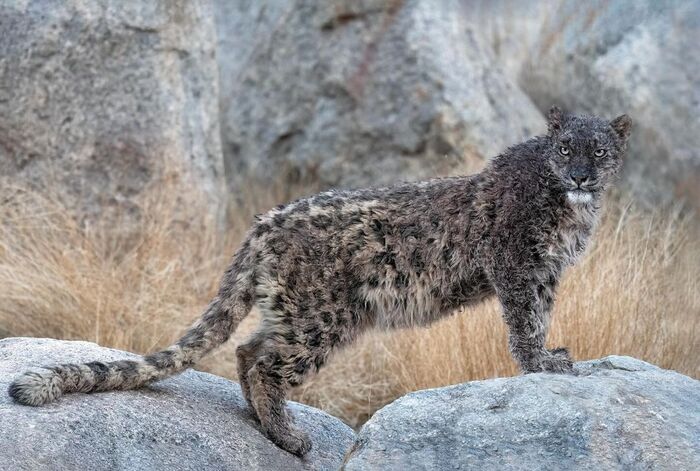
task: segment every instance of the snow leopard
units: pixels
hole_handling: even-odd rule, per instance
[[[489,161],[481,172],[469,176],[445,177],[378,188],[327,191],[281,205],[256,218],[224,274],[219,289],[199,320],[172,346],[139,359],[52,366],[20,375],[9,387],[9,395],[20,404],[39,406],[67,393],[133,389],[170,376],[195,365],[205,354],[225,342],[254,305],[262,312],[260,324],[247,341],[236,349],[241,390],[258,418],[261,429],[277,446],[301,457],[312,448],[308,434],[296,427],[284,401],[287,391],[305,381],[327,361],[330,354],[372,328],[391,329],[426,325],[494,297],[499,300],[509,332],[509,349],[523,372],[572,373],[572,359],[566,348],[546,349],[545,342],[557,286],[565,269],[576,262],[591,239],[606,191],[621,169],[631,128],[631,120],[626,114],[609,121],[598,116],[573,115],[554,107],[549,111],[547,133],[511,147]]]

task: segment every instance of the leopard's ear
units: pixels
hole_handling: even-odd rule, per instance
[[[631,118],[627,115],[623,114],[612,120],[610,123],[611,126],[619,138],[625,143],[626,143],[628,139],[631,132],[632,122]]]
[[[549,111],[547,116],[548,124],[548,131],[551,136],[553,136],[557,134],[561,131],[564,114],[560,108],[556,106],[552,106]]]

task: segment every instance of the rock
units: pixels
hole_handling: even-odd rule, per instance
[[[346,459],[346,470],[382,469],[389,470],[426,469],[486,469],[515,470],[550,469],[700,469],[700,382],[629,357],[610,356],[603,359],[576,363],[579,376],[539,374],[472,382],[444,388],[421,391],[407,395],[378,411],[361,429],[354,447]]]
[[[175,167],[212,202],[213,213],[223,209],[224,178],[218,119],[218,70],[215,58],[216,40],[213,12],[208,1],[193,0],[137,2],[74,0],[59,2],[40,0],[29,2],[2,2],[0,8],[0,174],[11,180],[30,181],[42,186],[55,186],[81,214],[94,215],[112,208],[132,210],[134,198],[167,167]]]
[[[278,448],[260,432],[256,421],[247,407],[237,384],[209,374],[189,370],[181,375],[140,390],[89,394],[69,394],[55,403],[35,408],[13,404],[6,392],[11,381],[26,368],[54,363],[125,359],[136,355],[83,342],[73,342],[44,339],[11,338],[0,340],[0,445],[3,452],[0,468],[16,470],[70,469],[129,470],[137,469],[160,470],[179,470],[316,469],[338,469],[354,437],[352,430],[338,420],[318,410],[300,404],[289,403],[298,425],[310,434],[314,447],[308,456],[302,460]]]
[[[700,210],[700,133],[696,133],[696,125],[700,120],[700,51],[696,46],[700,31],[700,2],[687,1],[623,0],[613,2],[562,0],[546,2],[512,0],[480,1],[474,6],[475,14],[471,16],[479,34],[488,40],[498,61],[541,111],[556,103],[571,110],[612,117],[625,112],[633,118],[634,124],[627,161],[625,165],[623,184],[648,203],[664,203],[681,197]]]
[[[217,0],[222,132],[227,173],[235,187],[237,178],[251,176],[258,180],[313,181],[320,186],[358,186],[381,184],[479,168],[487,158],[530,135],[545,131],[544,119],[528,98],[499,69],[490,51],[467,22],[468,6],[458,0],[420,1],[366,0],[355,2],[329,0],[235,2]]]

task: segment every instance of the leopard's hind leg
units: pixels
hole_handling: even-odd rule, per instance
[[[250,387],[250,401],[257,414],[264,433],[278,446],[298,456],[304,456],[311,448],[311,442],[307,434],[293,426],[290,415],[285,408],[285,396],[289,386],[284,379],[280,367],[281,358],[277,352],[272,352],[259,359],[249,371],[247,377]]]
[[[243,395],[247,402],[252,406],[250,392],[250,388],[248,378],[248,374],[257,361],[258,355],[258,351],[264,339],[260,334],[254,334],[252,338],[245,343],[238,346],[236,350],[237,364],[237,372]]]
[[[282,448],[301,457],[312,448],[308,435],[294,426],[292,414],[285,408],[285,393],[292,387],[299,386],[309,377],[321,367],[331,352],[339,346],[352,340],[360,330],[359,326],[349,321],[345,327],[334,330],[327,330],[320,327],[312,329],[309,324],[305,324],[306,329],[297,329],[298,325],[293,322],[286,335],[279,335],[279,332],[269,330],[255,339],[256,345],[246,344],[240,351],[239,361],[244,370],[254,361],[248,371],[246,378],[250,404],[254,408],[264,433],[275,443]],[[352,320],[351,315],[346,316]]]

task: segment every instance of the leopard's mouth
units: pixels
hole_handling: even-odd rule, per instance
[[[578,204],[587,204],[593,201],[593,192],[584,189],[578,188],[571,190],[567,191],[567,198],[571,203]]]

